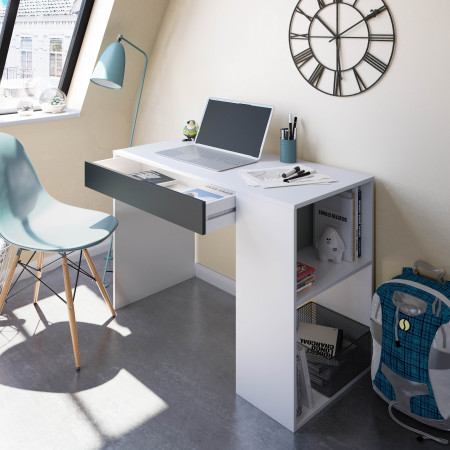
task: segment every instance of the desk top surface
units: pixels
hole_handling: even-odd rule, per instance
[[[114,151],[114,156],[128,158],[182,175],[188,176],[232,190],[238,195],[248,194],[260,197],[265,201],[277,203],[292,208],[298,208],[332,195],[372,181],[373,177],[365,174],[303,161],[297,161],[297,164],[305,164],[337,180],[338,181],[327,185],[316,185],[290,186],[265,189],[261,187],[249,186],[240,173],[244,172],[283,166],[284,164],[279,162],[279,155],[264,153],[260,160],[256,163],[221,172],[215,171],[179,161],[156,154],[156,151],[193,144],[177,140],[153,143]],[[294,164],[286,164],[287,169]]]

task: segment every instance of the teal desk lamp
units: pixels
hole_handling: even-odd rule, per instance
[[[108,46],[102,55],[96,66],[92,75],[90,81],[97,85],[111,89],[121,89],[123,85],[123,81],[125,69],[125,51],[121,41],[124,41],[144,55],[145,59],[145,63],[141,85],[136,109],[133,124],[129,146],[131,147],[133,139],[136,122],[147,68],[148,59],[146,53],[121,35],[119,34],[116,41]]]
[[[146,53],[128,40],[119,34],[116,41],[108,46],[100,58],[91,77],[90,81],[97,85],[111,89],[121,89],[123,85],[123,81],[125,69],[125,51],[121,41],[124,41],[144,55],[145,59],[145,63],[141,85],[136,109],[133,124],[129,145],[131,147],[132,145],[136,122],[147,68],[148,59]],[[108,283],[105,283],[108,261],[112,259],[111,255],[112,243],[112,236],[111,239],[102,281],[105,287],[108,287]]]

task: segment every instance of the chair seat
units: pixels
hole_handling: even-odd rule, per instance
[[[47,252],[65,252],[89,248],[101,242],[110,236],[119,224],[116,218],[105,213],[64,204],[52,198],[45,191],[38,196],[36,207],[29,214],[22,218],[10,216],[8,220],[3,222],[1,233],[4,239],[16,246],[25,249]]]

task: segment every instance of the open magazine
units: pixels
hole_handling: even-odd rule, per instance
[[[199,187],[193,188],[181,191],[186,195],[205,201],[205,202],[209,202],[232,195],[235,194],[234,193],[223,188],[212,185],[207,185]]]

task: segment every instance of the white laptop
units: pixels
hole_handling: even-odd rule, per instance
[[[209,98],[207,103],[201,125],[194,144],[181,147],[158,151],[157,154],[217,171],[222,171],[256,162],[260,159],[267,134],[273,111],[273,107],[269,106],[245,103],[213,98]]]

